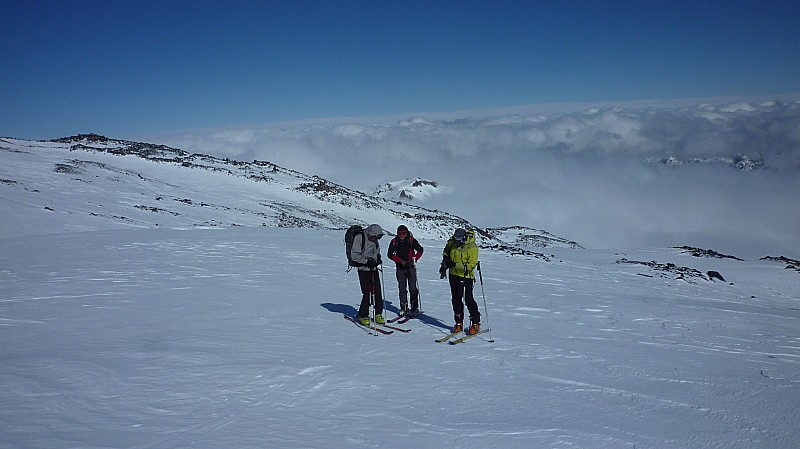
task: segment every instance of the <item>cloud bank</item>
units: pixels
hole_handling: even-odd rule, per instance
[[[265,160],[370,193],[380,183],[417,176],[449,186],[448,193],[427,199],[420,205],[448,210],[482,226],[524,225],[547,230],[589,248],[694,245],[761,256],[766,252],[797,253],[800,242],[800,102],[767,101],[755,103],[699,104],[675,107],[593,107],[571,112],[528,112],[481,114],[448,117],[418,116],[393,121],[361,119],[278,124],[176,133],[159,137],[160,142],[189,151],[242,160]]]

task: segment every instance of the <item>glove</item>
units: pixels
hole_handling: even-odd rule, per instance
[[[366,265],[368,268],[373,269],[378,265],[377,261],[373,259],[368,259]]]
[[[382,265],[382,260],[380,255],[378,255],[377,260],[377,265]]]
[[[444,279],[446,276],[447,269],[443,262],[443,264],[440,267],[439,271],[440,277],[440,279]]]
[[[455,266],[455,263],[451,260],[446,258],[445,263],[447,267],[447,268],[451,268]]]

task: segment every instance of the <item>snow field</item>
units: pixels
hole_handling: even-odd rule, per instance
[[[414,331],[374,338],[341,318],[342,313],[354,313],[360,296],[355,273],[346,273],[341,232],[269,228],[233,228],[210,230],[129,230],[76,233],[0,240],[0,396],[1,448],[358,447],[489,447],[786,448],[800,445],[798,421],[800,344],[798,274],[769,263],[698,259],[669,248],[626,252],[557,250],[552,262],[481,251],[489,324],[495,344],[477,338],[457,347],[432,342],[453,325],[448,286],[437,274],[440,242],[422,241],[427,251],[418,268],[425,316],[403,325]],[[721,271],[729,282],[687,281],[663,277],[646,266],[615,263],[622,257]],[[393,270],[386,267],[385,280],[388,318],[398,306]],[[479,286],[474,291],[483,312],[483,299]]]

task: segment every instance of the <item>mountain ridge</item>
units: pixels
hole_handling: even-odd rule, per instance
[[[218,158],[161,145],[114,139],[91,133],[44,141],[33,141],[9,138],[0,138],[0,152],[4,169],[0,173],[0,185],[17,190],[17,196],[7,190],[9,202],[13,198],[25,204],[25,212],[16,212],[17,220],[0,230],[7,235],[18,235],[21,231],[11,232],[8,227],[25,226],[26,213],[35,216],[60,232],[123,227],[160,227],[183,228],[237,226],[264,226],[345,229],[352,223],[381,223],[391,235],[395,223],[407,224],[419,238],[446,239],[457,226],[475,230],[480,244],[496,247],[525,246],[499,237],[497,233],[473,225],[466,219],[449,213],[367,194],[335,183],[315,175],[309,175],[265,161],[247,162]],[[90,223],[68,224],[88,215]],[[567,239],[553,238],[551,246],[561,245]],[[537,258],[546,256],[528,251]]]

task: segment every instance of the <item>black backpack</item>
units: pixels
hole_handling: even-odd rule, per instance
[[[351,257],[351,251],[355,237],[360,234],[361,236],[361,243],[363,248],[365,241],[365,235],[363,227],[359,225],[351,225],[347,230],[344,238],[346,251],[346,255],[348,262],[349,267],[353,267],[364,266],[361,263],[353,261]]]
[[[443,257],[442,264],[447,266],[448,268],[452,266],[452,262],[450,260],[450,253],[453,246],[455,246],[456,242],[454,238],[450,237],[447,242],[443,251]]]

